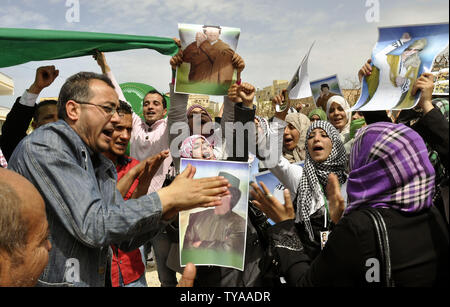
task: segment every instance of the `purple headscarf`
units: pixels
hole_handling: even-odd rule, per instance
[[[383,123],[374,124],[361,128],[357,134],[350,155],[350,172],[347,185],[348,203],[345,213],[364,206],[390,208],[405,212],[416,212],[432,206],[432,199],[434,188],[435,172],[428,157],[428,152],[423,140],[414,130],[402,124]]]

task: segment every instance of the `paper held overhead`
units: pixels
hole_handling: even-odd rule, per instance
[[[436,58],[448,45],[449,40],[448,23],[436,24],[401,26],[379,28],[379,38],[372,52],[372,72],[363,78],[361,88],[361,94],[359,99],[353,107],[351,111],[358,110],[362,111],[395,110],[410,109],[416,106],[420,98],[420,91],[414,94],[414,84],[421,74],[430,72]]]
[[[313,42],[310,47],[307,53],[296,71],[287,88],[287,94],[289,99],[299,99],[309,97],[313,96],[312,95],[308,72],[308,61],[311,50],[315,42]],[[288,103],[286,98],[285,103],[280,106],[276,105],[276,111],[280,112],[284,111],[287,107]]]

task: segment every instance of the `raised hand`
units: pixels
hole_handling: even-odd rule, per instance
[[[255,94],[255,87],[252,85],[248,83],[243,83],[239,84],[239,85],[236,83],[231,86],[230,87],[228,91],[228,96],[230,100],[236,103],[238,103],[242,102],[245,107],[252,108],[253,106],[253,101]]]
[[[327,198],[329,206],[330,216],[331,220],[336,224],[337,224],[341,217],[345,209],[345,202],[342,196],[339,182],[338,178],[334,173],[330,173],[328,177],[328,181],[326,190],[327,194]]]
[[[176,70],[178,66],[180,66],[183,62],[183,54],[181,49],[179,49],[178,53],[170,59],[170,64],[173,70]]]
[[[239,85],[238,94],[239,96],[242,100],[244,105],[248,107],[250,107],[253,105],[253,101],[255,94],[255,87],[252,85],[248,83],[243,83]]]
[[[284,195],[285,205],[281,204],[270,192],[264,184],[263,182],[259,182],[264,191],[263,193],[256,183],[251,183],[253,190],[249,192],[255,200],[252,201],[255,206],[263,212],[271,219],[276,223],[295,218],[295,213],[290,194],[288,189],[284,189]]]
[[[362,67],[359,71],[358,74],[359,82],[361,82],[363,78],[363,77],[367,77],[367,76],[371,75],[372,71],[372,67],[371,65],[372,61],[373,60],[369,59],[367,61]]]
[[[243,71],[245,67],[245,63],[243,59],[235,52],[233,55],[232,59],[232,63],[234,68],[237,69],[238,74]]]
[[[429,73],[423,73],[416,81],[413,87],[411,94],[416,95],[418,90],[421,90],[421,96],[418,104],[422,109],[424,114],[425,114],[432,110],[434,107],[432,104],[432,94],[434,90],[434,80],[435,78],[433,74]]]
[[[93,56],[93,57],[97,62],[101,69],[103,74],[105,74],[110,71],[110,68],[108,64],[107,63],[106,58],[103,52],[101,52],[98,50],[96,50],[94,55]]]
[[[189,164],[183,172],[175,178],[173,182],[168,186],[157,191],[161,201],[163,209],[163,219],[168,220],[175,216],[178,212],[199,207],[209,207],[221,205],[221,198],[220,196],[227,192],[230,185],[228,181],[224,177],[220,176],[198,179],[193,179],[196,171],[195,167]]]
[[[180,48],[181,48],[181,42],[179,38],[174,37],[173,39],[176,45]]]
[[[183,53],[181,47],[181,43],[179,39],[177,38],[173,38],[173,39],[179,48],[177,54],[170,59],[170,64],[173,70],[176,70],[178,66],[180,66],[183,62]]]
[[[230,99],[235,102],[242,102],[244,106],[248,108],[252,108],[253,106],[253,101],[255,94],[255,87],[252,85],[248,83],[241,83],[240,85],[234,84],[232,88],[230,88],[229,95]]]
[[[286,96],[287,90],[285,89],[283,89],[280,94],[272,98],[272,106],[275,111],[275,118],[276,117],[282,120],[285,120],[285,118],[289,110],[290,104],[289,98],[288,100],[286,108],[283,111],[279,112],[276,111],[277,109],[276,105],[280,106],[284,104],[286,100]]]
[[[151,181],[163,162],[169,155],[169,150],[165,150],[156,155],[155,155],[144,160],[134,167],[137,168],[139,183],[134,193],[133,194],[133,198],[136,198],[146,194],[150,185]]]
[[[36,71],[35,79],[33,84],[32,84],[28,90],[28,92],[35,94],[39,94],[43,89],[51,85],[56,78],[59,74],[59,70],[56,70],[54,65],[50,66],[47,66],[39,67]]]
[[[240,103],[242,102],[242,98],[239,97],[238,92],[239,88],[239,84],[235,83],[233,84],[232,84],[228,90],[228,98],[232,101],[236,103]]]

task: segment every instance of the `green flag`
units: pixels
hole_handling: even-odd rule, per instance
[[[71,31],[49,30],[22,29],[12,28],[0,28],[0,67],[7,67],[21,64],[32,61],[52,60],[90,55],[93,55],[96,49],[102,52],[107,52],[146,48],[155,50],[164,55],[176,55],[178,48],[173,39],[160,37],[86,32]]]

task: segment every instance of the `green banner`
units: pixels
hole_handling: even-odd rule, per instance
[[[155,50],[161,54],[173,56],[177,53],[178,48],[173,39],[160,37],[86,32],[71,31],[49,30],[22,29],[14,28],[0,28],[0,67],[8,67],[34,61],[52,60],[90,55],[94,55],[94,50],[98,50],[102,52],[110,52],[144,48]]]

